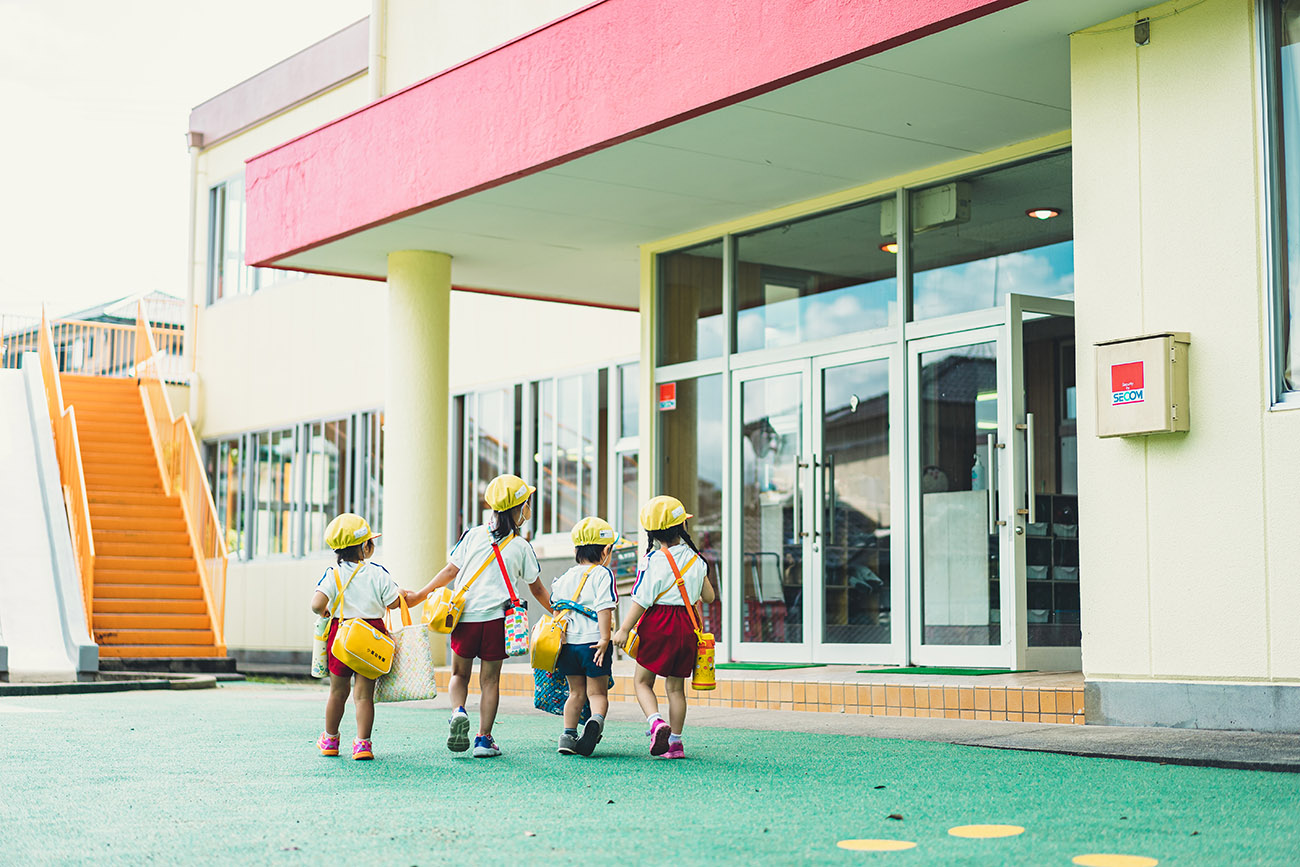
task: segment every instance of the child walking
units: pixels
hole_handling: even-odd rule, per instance
[[[613,574],[608,567],[618,535],[611,525],[598,517],[585,517],[574,526],[570,535],[575,547],[576,565],[553,581],[550,599],[555,610],[569,610],[563,643],[555,670],[565,677],[569,688],[569,696],[564,708],[564,729],[559,738],[558,753],[590,756],[601,739],[608,706],[608,688],[612,659],[609,649],[614,611],[617,606],[617,594]],[[577,729],[582,711],[589,699],[592,713],[579,736]]]
[[[322,756],[338,756],[340,740],[339,727],[354,676],[355,685],[354,703],[357,731],[352,750],[353,760],[369,760],[374,758],[371,739],[374,716],[374,680],[358,674],[329,652],[342,619],[360,618],[382,631],[387,631],[383,619],[385,610],[399,606],[400,589],[383,566],[368,561],[375,551],[374,541],[381,535],[373,532],[363,517],[351,513],[343,513],[334,518],[326,528],[325,541],[336,555],[336,564],[328,569],[319,581],[311,602],[311,608],[318,616],[331,618],[326,642],[330,688],[326,704],[325,727],[316,744]]]
[[[469,717],[465,707],[475,657],[480,660],[480,728],[472,746],[474,758],[497,757],[502,752],[491,734],[499,703],[499,679],[503,661],[507,658],[505,643],[505,613],[518,595],[507,582],[517,588],[525,585],[548,612],[552,609],[540,577],[540,566],[531,544],[518,534],[523,524],[531,515],[531,498],[536,489],[514,475],[504,474],[490,481],[484,499],[494,513],[488,523],[469,529],[454,547],[448,564],[424,588],[407,596],[409,606],[421,602],[434,590],[451,584],[456,592],[466,588],[463,613],[450,638],[453,660],[449,689],[453,710],[449,723],[448,750],[464,753],[469,747]]]
[[[647,552],[640,563],[629,610],[612,642],[623,648],[634,625],[640,637],[634,681],[637,700],[649,723],[650,755],[677,760],[685,756],[681,737],[686,716],[685,679],[693,673],[697,646],[694,623],[687,606],[696,607],[701,600],[710,604],[717,597],[707,577],[707,567],[687,530],[686,521],[691,518],[680,501],[670,496],[655,496],[641,508],[640,522],[648,537]],[[669,708],[668,722],[660,714],[654,688],[656,676],[664,676]]]

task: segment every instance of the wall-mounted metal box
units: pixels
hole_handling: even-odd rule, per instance
[[[1127,436],[1188,431],[1190,422],[1188,363],[1189,334],[1185,332],[1164,332],[1137,337],[1096,343],[1097,433],[1099,437]]]

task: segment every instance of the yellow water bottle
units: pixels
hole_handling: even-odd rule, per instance
[[[715,672],[715,639],[712,633],[697,632],[697,652],[691,687],[697,691],[708,691],[716,688]]]

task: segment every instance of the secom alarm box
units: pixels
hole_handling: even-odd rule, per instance
[[[1165,332],[1133,338],[1096,343],[1097,436],[1101,437],[1130,436],[1185,431],[1189,430],[1188,334],[1184,332]]]

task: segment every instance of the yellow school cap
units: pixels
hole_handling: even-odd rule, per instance
[[[507,511],[526,502],[536,490],[519,477],[511,474],[503,474],[497,476],[488,484],[485,495],[485,502],[493,510],[499,512]]]
[[[619,535],[609,523],[598,517],[584,517],[573,528],[571,532],[571,538],[575,546],[592,545],[609,545],[614,544],[619,540]]]
[[[339,550],[363,543],[368,540],[379,538],[381,534],[373,533],[366,520],[357,514],[349,513],[342,513],[333,519],[328,525],[325,531],[325,541],[328,547],[334,550]]]
[[[643,528],[649,531],[665,530],[682,523],[694,516],[687,513],[682,503],[676,498],[665,495],[660,495],[652,498],[643,505],[640,512],[640,521]]]

